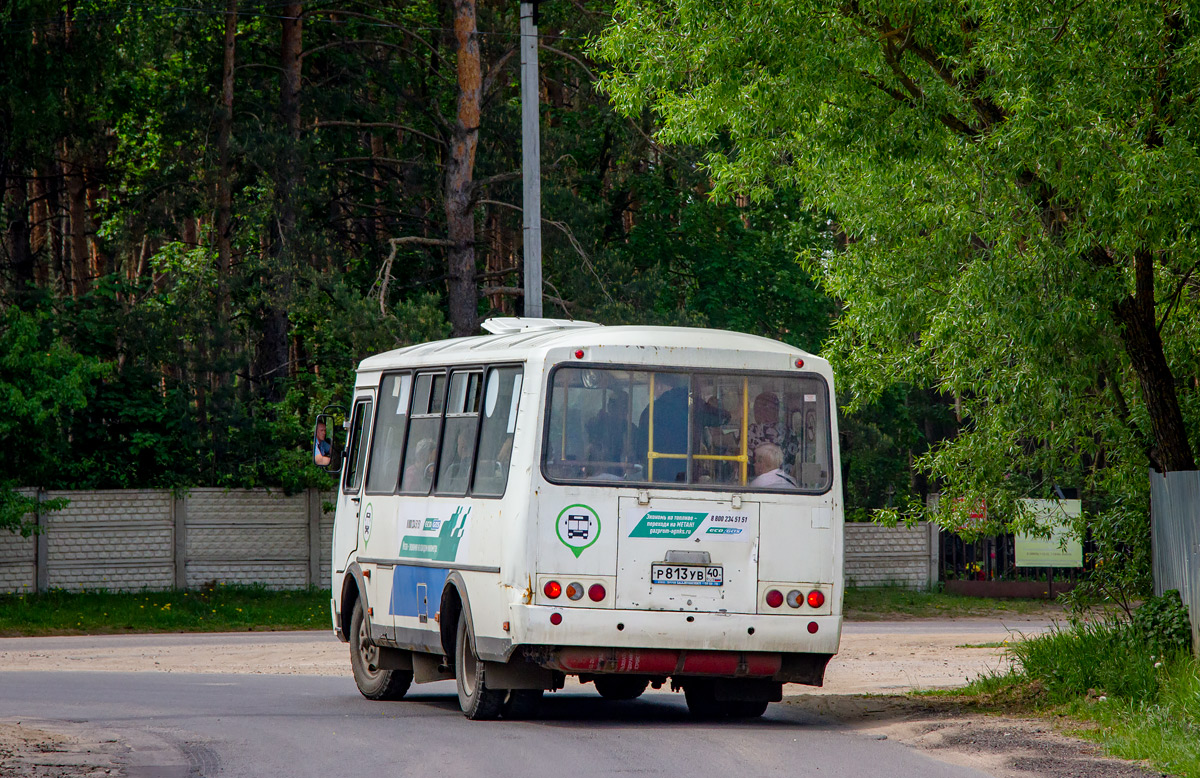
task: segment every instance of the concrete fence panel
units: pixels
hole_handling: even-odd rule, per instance
[[[33,517],[43,532],[28,538],[0,531],[0,592],[30,592],[58,588],[75,591],[86,589],[133,590],[197,587],[211,581],[226,583],[259,583],[276,589],[329,585],[333,515],[323,509],[335,496],[312,489],[291,497],[269,490],[231,490],[200,488],[177,496],[167,490],[52,491],[43,493],[44,499],[67,498],[67,508]],[[37,490],[22,490],[33,496]]]
[[[936,525],[922,522],[911,527],[903,526],[887,527],[869,523],[849,523],[845,524],[844,549],[846,586],[861,587],[899,586],[926,591],[937,579],[937,560]]]
[[[289,496],[265,490],[226,491],[221,489],[193,489],[186,496],[186,586],[196,587],[210,581],[237,583],[259,583],[278,588],[300,588],[309,583],[309,523],[307,494]]]
[[[157,490],[108,490],[98,491],[46,492],[46,499],[66,498],[70,501],[66,508],[41,517],[47,549],[47,586],[66,590],[96,589],[170,588],[174,573],[172,502],[169,492]]]

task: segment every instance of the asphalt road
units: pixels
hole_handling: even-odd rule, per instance
[[[456,776],[584,778],[628,774],[674,778],[765,776],[841,776],[886,775],[892,778],[971,778],[986,774],[934,760],[891,740],[877,740],[826,721],[795,706],[772,704],[763,719],[736,723],[697,723],[688,718],[682,695],[651,691],[637,701],[621,703],[603,701],[587,686],[547,695],[542,717],[534,721],[469,722],[460,714],[452,682],[415,686],[406,701],[383,703],[365,701],[348,678],[309,676],[185,674],[172,673],[0,672],[0,718],[66,723],[111,733],[134,749],[127,756],[130,778],[297,778],[339,776]]]

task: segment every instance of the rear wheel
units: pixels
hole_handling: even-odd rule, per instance
[[[727,703],[717,702],[715,694],[715,686],[712,681],[704,680],[689,681],[684,686],[685,698],[689,711],[693,717],[704,719],[720,718],[724,715]]]
[[[472,646],[465,611],[459,614],[455,648],[455,673],[460,707],[467,718],[473,720],[489,720],[497,718],[501,712],[508,694],[507,690],[488,688],[483,662],[477,657]]]
[[[764,714],[769,703],[767,700],[718,700],[716,696],[716,684],[710,680],[693,680],[684,685],[685,698],[690,712],[694,717],[704,719],[729,718],[757,718]]]
[[[607,700],[633,700],[640,696],[646,689],[649,683],[648,679],[636,676],[608,675],[610,676],[597,676],[594,680],[594,684],[598,693]]]
[[[398,700],[404,697],[410,686],[413,679],[413,672],[404,670],[386,670],[378,667],[380,649],[370,642],[369,629],[361,599],[357,599],[352,612],[350,635],[352,672],[358,689],[363,696],[372,700]]]

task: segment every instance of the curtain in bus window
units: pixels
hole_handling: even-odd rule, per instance
[[[400,474],[400,465],[404,452],[404,441],[408,418],[411,374],[388,374],[382,379],[378,400],[378,407],[365,488],[366,493],[392,493],[397,486]]]
[[[491,368],[487,374],[484,391],[477,457],[471,494],[482,496],[500,496],[504,494],[508,475],[522,379],[522,370],[518,367]]]

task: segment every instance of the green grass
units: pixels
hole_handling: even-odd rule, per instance
[[[1187,778],[1200,778],[1200,660],[1181,650],[1166,657],[1152,653],[1154,649],[1126,623],[1111,619],[1073,624],[1068,628],[1016,642],[1009,648],[1018,665],[1010,675],[984,677],[950,694],[969,704],[993,710],[1068,717],[1073,734],[1099,743],[1111,755],[1133,760],[1146,760],[1162,771]]]
[[[42,594],[0,595],[0,637],[88,634],[123,634],[145,632],[193,632],[316,629],[330,628],[329,589],[276,591],[257,586],[215,585],[196,590],[125,593],[94,591],[75,593],[53,591]]]
[[[845,593],[843,613],[848,620],[863,621],[904,618],[984,617],[1013,614],[1051,617],[1062,616],[1063,608],[1053,601],[1026,599],[998,599],[970,597],[939,592],[921,592],[895,587],[880,588],[848,588]]]

